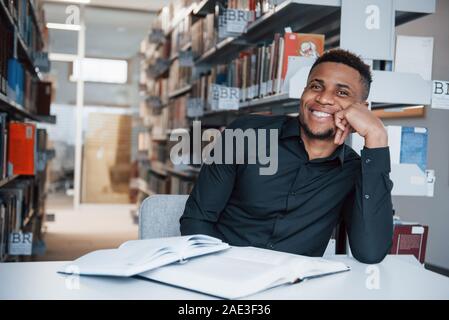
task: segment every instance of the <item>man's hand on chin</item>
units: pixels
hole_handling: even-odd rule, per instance
[[[358,132],[365,140],[365,147],[370,148],[379,148],[388,146],[388,139],[387,132],[383,125],[382,121],[369,110],[366,103],[355,103],[334,114],[334,120],[337,127],[337,131],[335,136],[334,143],[339,145],[343,144],[347,136],[352,132]]]

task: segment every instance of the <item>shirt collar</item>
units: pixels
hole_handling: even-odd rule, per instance
[[[282,126],[280,139],[284,139],[288,138],[295,137],[299,138],[302,144],[302,140],[300,134],[300,125],[298,117],[287,117],[286,121],[284,122]],[[341,165],[345,164],[344,163],[345,155],[345,143],[336,149],[331,155],[322,161],[338,159]]]

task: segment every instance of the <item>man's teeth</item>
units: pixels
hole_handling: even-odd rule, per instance
[[[331,115],[331,114],[323,112],[317,111],[316,112],[315,110],[311,112],[316,116],[321,118],[330,117]]]

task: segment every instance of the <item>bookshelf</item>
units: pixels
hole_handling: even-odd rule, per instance
[[[7,27],[14,31],[14,36],[17,40],[17,51],[18,55],[22,58],[24,63],[27,67],[30,72],[36,77],[40,80],[42,80],[42,75],[39,71],[39,69],[35,67],[33,58],[29,48],[24,40],[23,35],[19,32],[19,28],[17,24],[14,20],[4,2],[5,1],[0,1],[0,16],[2,16],[6,19],[1,19],[6,22]],[[37,11],[35,6],[32,1],[28,1],[29,9],[32,14],[31,15],[35,24],[36,33],[39,39],[40,47],[44,47],[44,37],[41,29],[38,23]]]
[[[9,177],[4,178],[1,180],[0,181],[0,188],[12,181],[18,177],[18,175],[14,175]]]
[[[42,227],[45,221],[47,191],[47,172],[48,164],[54,156],[54,150],[48,149],[48,138],[46,130],[37,127],[37,123],[56,124],[56,117],[49,113],[51,101],[51,84],[35,63],[36,54],[41,54],[47,49],[48,35],[46,31],[43,10],[43,2],[34,0],[12,1],[0,0],[0,30],[2,41],[0,52],[0,167],[0,262],[9,261],[30,261],[36,250],[43,248]],[[11,254],[11,241],[9,236],[13,233],[32,234],[33,238],[31,254],[15,255]]]
[[[192,86],[189,85],[174,91],[173,93],[169,94],[169,98],[172,99],[173,99],[177,97],[181,96],[188,92],[192,89]]]
[[[255,10],[256,19],[250,22],[243,33],[230,36],[217,37],[218,13],[230,3],[251,3],[243,1],[210,0],[192,1],[185,0],[160,11],[159,18],[171,21],[164,30],[162,22],[157,22],[152,28],[162,28],[166,37],[165,43],[177,41],[184,36],[172,36],[178,25],[182,25],[187,20],[191,25],[186,31],[190,40],[182,46],[170,45],[171,49],[166,58],[170,60],[168,72],[162,76],[169,81],[177,81],[177,73],[172,73],[173,64],[179,59],[180,51],[188,52],[192,50],[193,60],[190,82],[187,86],[170,88],[163,99],[168,100],[169,119],[185,116],[185,122],[179,121],[175,123],[185,123],[181,127],[191,131],[192,120],[201,120],[203,127],[223,128],[240,115],[255,113],[278,114],[297,114],[299,101],[301,93],[297,88],[304,76],[300,74],[301,69],[289,78],[290,89],[260,94],[250,98],[240,99],[237,110],[214,109],[207,106],[207,96],[201,95],[197,96],[199,82],[201,93],[203,89],[201,77],[206,75],[206,80],[213,70],[221,65],[230,64],[241,58],[242,53],[247,52],[261,45],[271,46],[276,33],[283,35],[286,27],[290,27],[293,33],[315,34],[324,35],[324,50],[339,46],[342,35],[341,24],[343,5],[343,0],[306,0],[262,1],[264,5]],[[429,82],[413,74],[402,74],[375,69],[370,99],[373,109],[378,108],[419,105],[429,105],[430,99]],[[395,0],[394,27],[435,12],[435,1],[408,0]],[[168,183],[172,185],[170,193],[176,193],[173,187],[173,177],[194,181],[198,168],[175,169],[168,162],[164,164]],[[203,102],[203,111],[201,115],[187,117],[187,112],[183,113],[173,107],[178,102],[187,104],[193,98],[200,98]],[[142,56],[156,55],[161,46],[152,47],[141,45]],[[153,127],[149,126],[147,135],[156,137],[152,143],[170,148],[170,141],[162,141],[152,134]],[[160,117],[160,111],[156,112],[150,108],[142,117]],[[165,129],[168,135],[177,130],[170,120]],[[202,39],[196,40],[194,30],[203,33]],[[140,79],[145,83],[140,87],[148,89],[148,80]],[[153,158],[150,154],[146,159],[151,163]],[[208,23],[213,24],[213,30],[209,29]],[[184,3],[184,7],[180,9],[180,3]],[[394,91],[384,89],[394,87]],[[157,190],[151,190],[156,193],[162,193]],[[172,48],[179,48],[174,53]],[[196,52],[199,46],[201,52]]]
[[[4,112],[9,114],[12,119],[17,120],[30,120],[39,122],[43,123],[56,124],[56,116],[52,115],[47,116],[43,115],[37,115],[30,112],[24,109],[24,107],[18,104],[14,101],[6,96],[0,92],[0,112]]]

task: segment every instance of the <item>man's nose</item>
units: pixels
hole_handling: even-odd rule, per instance
[[[316,101],[317,102],[323,105],[333,105],[334,103],[334,98],[333,94],[329,91],[326,90],[318,94],[315,99]]]

